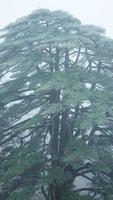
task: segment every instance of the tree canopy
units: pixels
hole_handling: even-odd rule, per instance
[[[63,11],[52,11],[40,9],[33,12],[32,14],[22,18],[2,29],[0,35],[0,150],[0,200],[26,200],[33,199],[40,190],[46,200],[69,200],[83,199],[90,200],[100,199],[104,200],[113,198],[113,193],[112,189],[113,185],[113,128],[113,40],[105,36],[105,29],[92,25],[82,25],[80,20]],[[78,188],[76,185],[76,179],[81,176],[91,181],[90,186],[85,188]],[[85,195],[80,195],[82,191],[87,191]],[[91,173],[91,178],[86,174]]]

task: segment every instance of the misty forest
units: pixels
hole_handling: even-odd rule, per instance
[[[21,18],[0,30],[0,200],[113,200],[113,40],[107,37],[103,28],[93,25],[83,25],[80,20],[68,13],[60,10],[54,11],[43,9],[33,11],[30,15]]]

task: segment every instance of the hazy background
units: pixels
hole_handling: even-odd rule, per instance
[[[40,8],[48,8],[53,10],[58,9],[66,10],[67,11],[71,13],[82,21],[83,24],[93,24],[98,25],[104,27],[107,31],[107,35],[113,38],[113,0],[0,0],[0,28],[1,28],[13,21],[22,16],[27,15],[33,11],[31,10],[34,10]]]

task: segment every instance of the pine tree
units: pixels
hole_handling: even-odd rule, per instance
[[[52,11],[40,9],[34,12],[30,15],[22,18],[2,29],[0,36],[1,40],[0,47],[0,71],[1,75],[0,90],[0,143],[1,147],[0,160],[0,200],[19,200],[23,198],[25,200],[31,199],[35,193],[41,189],[46,200],[81,199],[95,199],[99,194],[102,199],[112,198],[113,194],[112,190],[113,180],[112,176],[113,168],[113,158],[112,154],[113,136],[112,132],[113,128],[112,124],[113,106],[113,71],[112,67],[113,63],[113,40],[108,38],[104,35],[105,31],[99,27],[91,25],[82,25],[80,21],[69,14],[60,10],[51,12]],[[91,186],[87,188],[78,189],[73,185],[77,177],[82,176],[88,178],[85,174],[92,173]],[[90,198],[88,195],[83,197],[79,195],[79,191],[90,191],[94,196]]]

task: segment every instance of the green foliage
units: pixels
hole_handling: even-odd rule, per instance
[[[19,200],[23,198],[25,200],[30,199],[33,193],[36,185],[44,185],[46,195],[53,196],[57,193],[61,196],[50,199],[52,200],[67,199],[76,200],[92,200],[93,198],[87,195],[80,196],[80,195],[73,186],[74,179],[80,174],[84,175],[87,170],[95,177],[91,181],[91,185],[98,195],[103,198],[103,191],[109,196],[112,195],[111,187],[113,183],[112,177],[113,167],[112,144],[113,136],[112,132],[113,128],[112,122],[113,114],[113,72],[112,68],[113,60],[113,40],[105,36],[103,28],[92,25],[81,25],[81,22],[66,12],[60,11],[52,11],[40,9],[27,16],[20,19],[1,30],[0,38],[4,40],[0,44],[0,140],[0,183],[1,187],[0,192],[2,196],[2,200]],[[15,185],[13,180],[18,177],[21,181]],[[49,187],[54,183],[54,191]],[[91,165],[87,168],[87,163]],[[63,192],[55,192],[58,190]]]
[[[29,200],[31,198],[34,192],[34,188],[32,186],[28,186],[26,187],[20,188],[17,190],[11,193],[10,197],[7,198],[7,200],[22,200],[20,199]]]
[[[6,162],[1,164],[0,169],[0,173],[1,175],[0,180],[3,181],[8,182],[6,181],[12,177],[19,176],[20,176],[25,173],[25,171],[32,169],[33,168],[31,167],[36,165],[37,169],[39,165],[40,167],[44,161],[44,157],[42,157],[42,155],[38,146],[40,144],[38,140],[38,143],[35,142],[36,139],[40,139],[39,137],[35,137],[35,140],[34,137],[31,141],[29,146],[25,148],[23,147],[17,148],[13,150],[12,151],[10,155],[7,158]],[[27,175],[30,175],[30,171],[29,174]]]
[[[80,168],[78,167],[83,166],[85,161],[87,162],[87,161],[92,163],[93,162],[97,161],[98,157],[98,156],[97,152],[95,148],[93,148],[84,142],[83,140],[79,139],[78,140],[74,139],[72,140],[68,143],[67,142],[67,147],[65,151],[65,154],[64,161],[66,164],[67,165],[71,164],[75,169]]]
[[[47,175],[46,179],[48,183],[49,184],[55,181],[57,183],[55,184],[60,184],[64,183],[65,179],[65,174],[64,176],[63,168],[62,170],[60,166],[56,167],[54,167],[50,169],[48,176]]]

